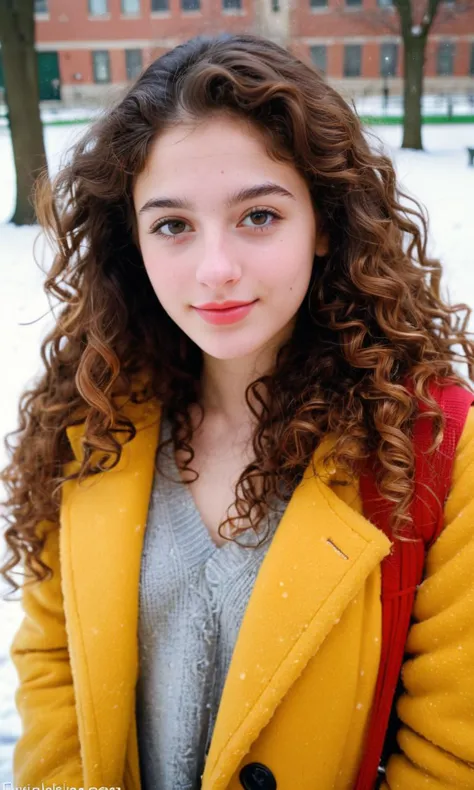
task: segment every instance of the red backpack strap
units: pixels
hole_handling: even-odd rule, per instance
[[[442,442],[436,453],[427,458],[427,452],[432,442],[432,419],[416,420],[413,432],[415,455],[415,495],[411,510],[414,526],[420,540],[413,542],[394,541],[391,552],[381,563],[382,641],[379,669],[371,714],[365,739],[366,745],[354,790],[372,790],[375,784],[395,693],[401,670],[416,590],[423,578],[426,551],[440,534],[444,523],[444,504],[449,494],[455,450],[465,424],[469,407],[474,401],[474,395],[459,385],[442,386],[433,382],[429,387],[431,395],[440,405],[446,416],[446,426]],[[368,470],[359,477],[364,516],[391,537],[388,522],[392,504],[378,495],[372,470]],[[420,411],[426,411],[426,406],[420,402]],[[413,395],[411,383],[406,384]]]

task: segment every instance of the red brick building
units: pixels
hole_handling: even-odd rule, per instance
[[[37,43],[42,99],[60,99],[67,105],[101,102],[123,88],[153,58],[182,41],[200,33],[227,32],[251,32],[270,37],[293,51],[301,58],[315,63],[338,89],[350,95],[380,94],[384,81],[388,83],[392,94],[400,93],[403,64],[402,50],[397,24],[398,15],[389,0],[36,0]],[[451,0],[442,6],[430,37],[427,54],[425,85],[426,92],[474,94],[474,0]]]

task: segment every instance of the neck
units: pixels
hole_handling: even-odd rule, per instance
[[[245,399],[245,391],[249,384],[261,376],[271,374],[274,369],[277,353],[282,344],[287,338],[288,331],[282,337],[272,338],[272,342],[259,350],[255,354],[233,359],[219,359],[203,352],[202,391],[202,405],[207,415],[217,419],[231,427],[241,427],[246,424],[250,426],[254,423],[256,418],[250,411]],[[266,398],[266,393],[260,388],[260,394],[262,398]],[[259,404],[254,401],[257,408]]]

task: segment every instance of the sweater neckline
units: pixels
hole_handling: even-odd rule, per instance
[[[182,545],[183,550],[189,549],[194,553],[197,546],[191,544],[199,543],[203,549],[206,548],[210,556],[217,556],[224,552],[226,560],[228,555],[232,555],[233,559],[238,562],[244,560],[246,555],[258,553],[268,548],[286,505],[280,500],[274,500],[274,509],[266,515],[260,525],[262,532],[257,535],[253,529],[249,529],[234,539],[229,540],[220,546],[215,543],[207,527],[203,521],[190,489],[182,480],[175,456],[173,444],[169,443],[160,454],[160,464],[166,473],[172,480],[165,479],[167,498],[176,505],[190,511],[191,517],[188,521],[192,534],[184,534],[177,530],[176,538]],[[160,427],[160,443],[171,439],[171,423],[167,413],[163,410]]]

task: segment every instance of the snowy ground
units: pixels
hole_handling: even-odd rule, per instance
[[[435,115],[472,116],[474,112],[474,89],[463,94],[424,94],[422,101],[422,111],[424,116]],[[102,112],[99,107],[83,106],[68,107],[52,102],[44,102],[41,106],[41,117],[44,124],[71,123],[86,123]],[[380,116],[399,116],[403,114],[403,96],[394,94],[389,80],[389,94],[387,106],[380,94],[369,95],[357,97],[355,101],[359,115]],[[0,128],[7,126],[6,109],[5,104],[0,104]]]
[[[424,132],[425,152],[400,151],[401,129],[397,127],[378,127],[373,131],[380,143],[372,137],[374,145],[382,144],[393,158],[403,186],[427,207],[430,218],[431,236],[430,251],[445,262],[444,293],[454,302],[462,301],[474,306],[474,268],[472,258],[474,247],[474,168],[467,168],[466,145],[474,146],[474,125],[446,126],[426,126]],[[52,322],[51,309],[42,290],[43,273],[34,262],[32,252],[38,228],[18,228],[4,224],[12,213],[14,198],[14,176],[10,142],[6,128],[0,128],[0,170],[3,184],[0,194],[1,305],[0,316],[0,369],[3,373],[0,394],[0,439],[16,426],[18,396],[25,385],[33,379],[39,369],[38,346]],[[11,781],[11,756],[14,743],[20,732],[20,722],[13,703],[18,677],[8,655],[9,645],[22,617],[19,602],[0,601],[0,782]],[[61,157],[81,132],[83,126],[47,127],[45,133],[47,152],[52,172],[58,167]],[[37,243],[36,258],[45,269],[51,260],[45,243]],[[5,450],[0,445],[0,468],[6,463]],[[466,374],[464,366],[459,372]]]

